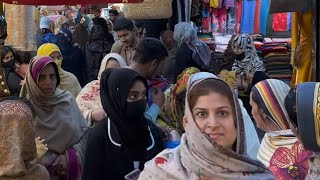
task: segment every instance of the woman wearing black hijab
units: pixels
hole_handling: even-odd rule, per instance
[[[148,85],[146,80],[134,71],[130,69],[125,68],[123,69],[108,69],[103,72],[101,80],[100,94],[102,105],[107,115],[106,117],[91,129],[88,141],[82,180],[97,180],[108,179],[117,180],[124,179],[125,175],[137,169],[143,170],[144,163],[152,158],[164,148],[162,139],[162,135],[159,129],[149,120],[144,117],[144,113],[146,108],[147,102]]]

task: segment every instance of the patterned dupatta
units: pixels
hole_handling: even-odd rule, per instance
[[[234,38],[233,43],[241,47],[245,53],[245,58],[241,60],[235,60],[232,69],[232,71],[248,73],[252,73],[256,71],[265,71],[265,68],[263,63],[259,58],[256,51],[253,40],[249,35],[245,34],[241,34],[235,37]]]
[[[177,81],[177,83],[170,86],[165,92],[165,111],[160,113],[160,114],[157,121],[160,122],[161,126],[164,126],[166,129],[171,128],[176,129],[180,134],[184,134],[184,129],[182,123],[184,113],[184,109],[183,104],[179,101],[179,97],[184,95],[185,93],[187,84],[189,77],[193,74],[200,72],[200,70],[194,67],[190,67],[186,69],[178,76]]]

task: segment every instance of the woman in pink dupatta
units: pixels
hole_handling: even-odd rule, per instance
[[[32,104],[35,110],[35,119],[34,123],[35,135],[41,139],[44,139],[44,143],[47,144],[48,151],[38,160],[38,163],[46,167],[50,174],[52,180],[76,180],[80,179],[82,169],[83,159],[87,138],[87,132],[88,126],[78,107],[72,94],[68,91],[57,88],[60,82],[60,79],[57,66],[50,57],[45,57],[36,56],[31,60],[28,73],[26,78],[26,82],[23,88],[25,88],[27,92],[27,97]]]

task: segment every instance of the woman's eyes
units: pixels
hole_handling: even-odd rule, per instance
[[[208,112],[197,112],[194,114],[198,117],[202,118],[206,118],[208,116]],[[218,111],[217,114],[218,116],[224,118],[222,117],[226,117],[230,114],[226,111]]]
[[[219,116],[224,117],[228,115],[228,112],[224,111],[219,111],[218,114]]]
[[[146,99],[146,95],[144,94],[140,96],[138,94],[132,94],[134,95],[130,95],[129,98],[129,99],[134,100],[136,100],[140,98],[141,96],[141,99]]]
[[[57,75],[54,74],[50,75],[50,79],[53,80],[57,79],[56,78],[56,76]]]
[[[132,95],[130,96],[129,97],[129,98],[134,100],[135,99],[137,98],[137,95]]]
[[[196,115],[198,117],[203,118],[207,116],[207,112],[197,112]]]

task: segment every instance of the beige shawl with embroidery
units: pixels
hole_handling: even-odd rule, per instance
[[[50,180],[49,174],[46,169],[42,166],[37,164],[33,165],[30,162],[36,158],[36,150],[35,137],[32,126],[33,117],[32,113],[30,109],[27,105],[20,101],[16,100],[7,100],[0,102],[0,147],[1,151],[0,156],[0,179],[3,180]]]
[[[188,122],[185,127],[186,133],[183,135],[181,145],[174,149],[168,149],[163,151],[152,160],[146,163],[144,171],[140,174],[140,179],[186,179],[190,180],[207,179],[275,179],[271,173],[264,165],[257,161],[251,159],[245,155],[246,150],[245,139],[245,135],[243,121],[237,98],[234,95],[234,103],[236,104],[237,122],[237,132],[236,151],[224,148],[216,143],[201,130],[197,125],[194,118],[192,116],[188,101],[188,95],[191,89],[198,83],[206,79],[219,79],[212,74],[202,72],[194,75],[189,79],[187,90],[186,106],[186,116],[194,120]]]

